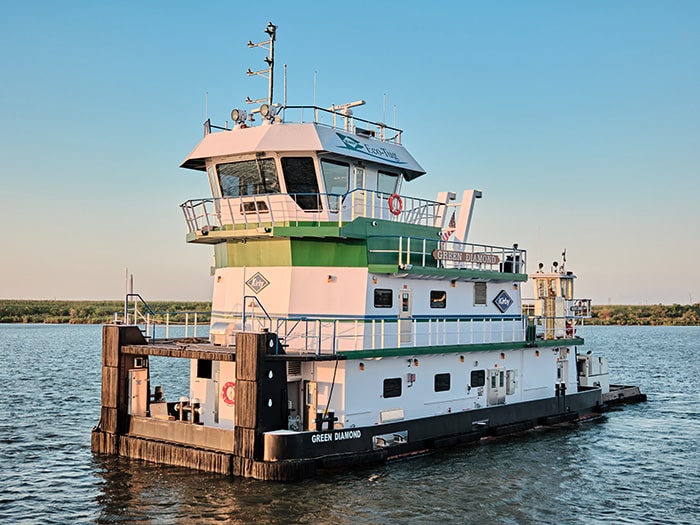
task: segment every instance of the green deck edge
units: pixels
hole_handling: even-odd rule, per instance
[[[532,349],[562,346],[568,347],[573,346],[579,346],[584,344],[584,339],[578,337],[569,339],[539,340],[533,343],[522,341],[499,343],[489,343],[462,345],[428,346],[407,347],[350,351],[340,351],[336,353],[350,360],[389,357],[411,356],[418,355],[438,354],[486,351]]]

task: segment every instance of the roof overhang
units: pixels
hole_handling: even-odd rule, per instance
[[[233,130],[207,134],[180,166],[184,168],[199,170],[205,170],[206,159],[259,152],[292,152],[325,151],[387,166],[401,171],[406,179],[410,181],[426,173],[403,146],[390,142],[385,142],[359,136],[349,132],[309,123],[310,124],[282,124],[264,125],[247,128],[237,128]]]

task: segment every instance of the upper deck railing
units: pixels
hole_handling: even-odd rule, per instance
[[[382,122],[371,121],[354,116],[352,112],[343,107],[322,108],[314,105],[308,106],[287,105],[274,107],[275,112],[282,122],[312,123],[357,134],[362,137],[369,138],[400,145],[403,131],[398,128],[390,126]],[[204,132],[205,136],[209,134],[214,130],[223,131],[230,131],[228,124],[221,126],[212,125],[209,119],[204,123]],[[360,127],[358,123],[364,126]]]
[[[439,211],[445,204],[429,200],[401,195],[401,209],[398,213],[388,205],[391,194],[365,189],[356,189],[344,194],[325,194],[319,193],[295,194],[271,193],[236,197],[210,198],[187,201],[181,205],[189,233],[205,233],[221,229],[244,230],[260,230],[275,225],[283,226],[304,223],[336,223],[340,226],[359,217],[425,226],[438,226],[442,216]]]

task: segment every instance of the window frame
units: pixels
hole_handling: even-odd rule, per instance
[[[451,375],[448,371],[448,373],[438,373],[434,375],[434,392],[447,392],[451,390]]]
[[[403,384],[402,378],[398,377],[399,378],[385,378],[383,381],[383,390],[382,397],[386,399],[394,398],[402,396]]]
[[[447,303],[447,291],[443,290],[430,290],[430,308],[437,309],[446,309]],[[436,294],[442,294],[442,299],[443,300],[439,301],[435,297],[439,298]]]
[[[388,309],[393,308],[393,299],[394,291],[391,289],[379,288],[375,288],[373,294],[374,292],[374,303],[373,301],[374,308]],[[389,298],[388,304],[383,304],[383,301],[378,304],[378,300],[379,296],[378,293],[381,293],[381,295]]]

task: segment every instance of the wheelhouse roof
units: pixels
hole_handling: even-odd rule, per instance
[[[391,167],[400,170],[409,181],[426,173],[422,168],[403,146],[392,142],[363,137],[351,132],[312,123],[293,123],[265,125],[236,129],[207,134],[184,161],[180,167],[204,171],[206,159],[247,153],[268,152],[288,153],[293,152],[330,152]]]

